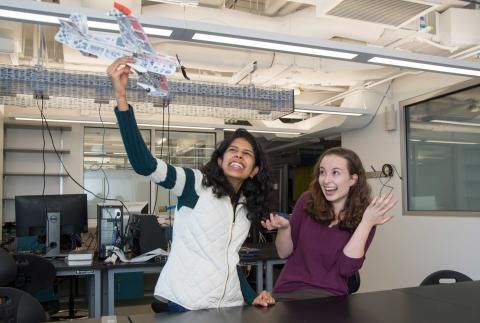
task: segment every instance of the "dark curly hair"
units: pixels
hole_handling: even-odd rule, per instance
[[[309,191],[311,192],[312,198],[305,203],[304,208],[311,217],[318,222],[327,225],[331,223],[335,218],[333,206],[325,197],[322,191],[319,181],[320,169],[320,165],[322,161],[326,156],[333,155],[344,158],[347,162],[347,167],[350,175],[356,174],[358,178],[355,184],[350,188],[346,202],[345,207],[341,212],[339,220],[339,228],[346,231],[353,232],[359,224],[363,216],[365,210],[369,204],[371,199],[371,190],[366,180],[366,174],[364,168],[360,159],[356,153],[348,149],[340,147],[336,147],[326,150],[320,157],[314,167],[313,174],[313,178],[310,184]]]
[[[246,205],[248,212],[248,218],[251,220],[259,220],[267,215],[269,211],[268,203],[271,185],[266,158],[263,150],[254,137],[245,129],[239,128],[228,138],[218,144],[209,161],[201,170],[204,175],[202,183],[205,187],[212,187],[214,195],[218,198],[229,196],[234,203],[241,192],[246,197]],[[239,192],[235,192],[234,188],[227,179],[222,169],[218,164],[218,159],[223,157],[227,149],[236,138],[242,138],[249,142],[253,149],[255,160],[255,165],[259,169],[256,175],[252,178],[247,178],[242,185]]]

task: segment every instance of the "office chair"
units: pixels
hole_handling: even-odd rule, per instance
[[[347,279],[347,283],[348,289],[349,294],[353,294],[353,293],[357,292],[360,286],[360,282],[361,282],[359,273],[360,272],[356,271]]]
[[[34,323],[46,321],[47,317],[42,305],[31,295],[18,289],[9,287],[0,287],[0,322],[13,323]],[[0,286],[5,286],[13,284],[17,276],[17,266],[12,256],[6,251],[0,248]]]
[[[441,280],[449,280],[449,282],[442,282],[445,283],[454,283],[461,282],[472,281],[472,279],[464,274],[456,271],[450,270],[441,270],[432,273],[425,278],[420,284],[420,286],[434,285],[438,284],[442,284]]]
[[[38,292],[47,290],[49,299],[43,301],[41,296],[35,295],[40,298],[40,303],[48,315],[48,318],[59,311],[60,305],[56,296],[52,299],[51,294],[54,292],[50,290],[55,286],[56,272],[55,268],[50,261],[40,256],[33,254],[14,254],[13,257],[17,266],[17,275],[14,283],[14,287],[34,295]]]

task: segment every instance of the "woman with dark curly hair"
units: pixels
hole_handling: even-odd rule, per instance
[[[339,147],[329,149],[322,154],[314,167],[313,178],[308,191],[302,194],[297,202],[290,219],[271,214],[269,219],[262,221],[262,225],[269,230],[277,229],[276,245],[279,256],[288,259],[275,285],[273,294],[277,301],[313,298],[348,294],[347,278],[362,267],[366,251],[373,238],[376,226],[388,222],[393,216],[386,213],[398,202],[390,193],[371,201],[369,184],[367,184],[365,171],[357,154],[348,149]]]
[[[243,129],[236,130],[232,136],[221,143],[215,150],[210,160],[201,171],[196,169],[175,167],[159,159],[154,158],[143,141],[136,123],[133,108],[127,103],[126,90],[130,69],[129,65],[135,61],[130,57],[123,57],[116,60],[108,67],[107,72],[111,79],[118,106],[115,111],[123,141],[131,164],[135,171],[174,193],[177,197],[172,245],[167,262],[162,270],[154,292],[156,298],[167,303],[170,311],[183,312],[181,311],[244,305],[243,303],[267,306],[275,302],[269,293],[264,291],[257,296],[238,269],[239,257],[238,251],[246,238],[252,221],[257,221],[268,212],[267,201],[269,178],[264,153],[252,135]]]

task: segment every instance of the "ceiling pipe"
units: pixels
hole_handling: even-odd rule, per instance
[[[279,10],[277,14],[280,16],[282,16],[289,15],[293,13],[303,6],[304,4],[297,2],[288,2],[283,8]]]
[[[286,0],[266,0],[265,3],[265,5],[264,14],[268,16],[273,16],[281,9],[286,5],[288,1]]]

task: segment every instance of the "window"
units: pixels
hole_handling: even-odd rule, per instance
[[[216,138],[216,133],[173,131],[172,130],[163,132],[160,130],[155,132],[155,156],[160,159],[164,160],[175,166],[199,169],[208,162],[215,148]],[[156,209],[164,210],[167,207],[177,204],[175,198],[166,190],[156,185]]]
[[[403,142],[403,168],[406,179],[404,183],[404,214],[421,215],[473,215],[480,216],[480,83],[476,81],[445,89],[436,93],[412,99],[401,103],[404,123],[402,138]]]
[[[124,201],[150,201],[150,183],[142,176],[137,175],[133,170],[130,164],[118,129],[85,127],[84,130],[84,186],[98,196],[117,199]],[[90,217],[96,218],[97,214],[97,203],[101,203],[104,201],[87,192],[88,204],[88,213]],[[141,134],[148,147],[150,147],[150,130],[140,130]]]
[[[149,212],[153,213],[153,209],[159,210],[176,203],[166,190],[151,183],[135,173],[130,164],[121,138],[120,131],[116,128],[84,127],[84,186],[98,196],[119,199],[123,201],[149,201]],[[179,167],[200,168],[209,160],[216,144],[216,136],[215,132],[209,133],[174,131],[153,131],[149,129],[141,129],[141,134],[148,148],[153,151],[155,156]],[[97,214],[97,204],[104,201],[87,192],[89,216],[95,218]],[[155,188],[153,193],[158,195],[157,201],[151,199],[151,188]],[[154,147],[150,146],[151,134],[154,134]]]

